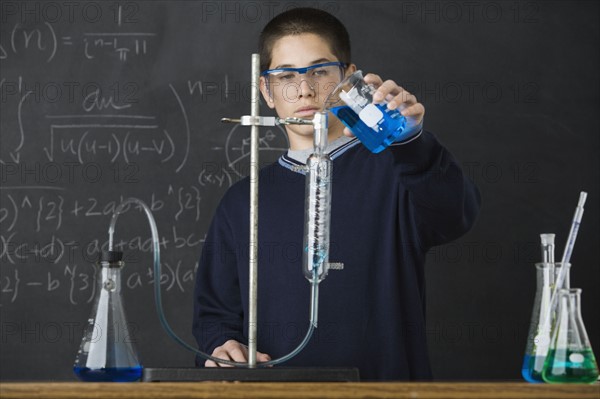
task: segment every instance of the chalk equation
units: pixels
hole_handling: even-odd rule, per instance
[[[99,252],[108,249],[107,225],[117,206],[123,201],[124,197],[104,202],[94,197],[72,199],[62,190],[35,189],[31,187],[3,187],[0,211],[0,259],[2,264],[0,276],[0,289],[3,307],[18,302],[19,295],[28,296],[43,292],[68,297],[68,301],[73,304],[89,301],[94,297],[94,268]],[[161,283],[166,291],[175,290],[186,292],[193,284],[194,268],[204,240],[204,228],[200,228],[203,214],[200,186],[175,186],[169,185],[163,193],[152,193],[146,201],[159,222],[159,245],[163,254]],[[114,248],[125,252],[125,262],[130,265],[124,279],[124,288],[131,289],[143,288],[153,284],[150,256],[152,249],[152,238],[147,234],[138,234],[131,237],[125,234],[115,236]],[[127,205],[122,212],[143,212],[138,205]],[[88,224],[89,229],[78,233],[71,226]],[[81,221],[90,218],[98,218],[99,224]]]
[[[157,131],[163,134],[162,138],[151,138],[144,134],[143,129],[157,129],[158,126],[149,124],[129,124],[125,123],[117,124],[95,123],[68,123],[64,124],[50,124],[50,146],[43,149],[46,156],[50,162],[55,161],[55,152],[63,155],[62,160],[68,161],[71,156],[81,164],[99,159],[104,154],[109,162],[113,163],[120,159],[128,164],[146,154],[151,154],[153,159],[158,158],[161,164],[170,160],[175,154],[176,147],[173,139],[167,130]],[[124,136],[119,136],[115,131],[124,131]],[[111,133],[102,133],[107,128]]]
[[[18,302],[19,297],[28,296],[41,293],[57,293],[66,297],[65,300],[72,305],[83,303],[89,303],[94,299],[97,288],[96,270],[92,264],[83,266],[76,264],[65,265],[60,271],[46,271],[32,275],[26,275],[22,270],[15,268],[2,274],[0,278],[0,293],[2,297],[1,307]],[[177,291],[183,293],[192,289],[194,284],[195,267],[193,263],[184,266],[183,262],[179,261],[175,264],[161,263],[160,288],[166,292]],[[140,270],[136,269],[135,267],[125,267],[122,284],[125,289],[134,290],[154,286],[155,282],[153,267],[145,267]]]
[[[89,161],[102,161],[110,163],[121,161],[127,163],[143,160],[157,161],[161,164],[169,163],[176,172],[180,172],[186,164],[190,150],[191,130],[185,105],[175,87],[170,84],[169,91],[172,95],[171,99],[179,113],[173,122],[175,134],[157,122],[158,116],[141,114],[135,110],[144,106],[140,100],[131,98],[131,92],[115,98],[110,88],[108,95],[103,95],[100,88],[95,88],[85,95],[74,112],[44,115],[43,122],[47,130],[47,139],[42,151],[48,161],[74,161],[84,164]],[[11,160],[18,163],[21,159],[20,154],[27,149],[28,136],[39,136],[40,132],[30,132],[31,128],[26,126],[25,121],[34,120],[30,115],[38,115],[45,105],[43,101],[33,101],[35,97],[40,100],[39,92],[28,90],[21,94],[24,86],[23,80],[20,76],[14,85],[4,79],[0,83],[3,98],[11,94],[20,95],[16,112],[17,132],[8,132],[2,143],[10,148],[8,152]],[[37,150],[40,143],[30,139],[28,144]],[[42,123],[38,118],[36,128]],[[3,159],[0,163],[7,163]]]
[[[105,218],[112,216],[116,208],[125,198],[122,194],[118,198],[105,201],[92,196],[77,198],[73,198],[66,195],[64,190],[45,188],[46,187],[2,186],[0,190],[0,233],[10,233],[20,229],[32,232],[58,232],[63,231],[63,219],[68,218],[75,218],[79,217],[90,218],[100,217]],[[175,221],[183,220],[196,222],[200,221],[203,215],[201,190],[200,186],[191,185],[187,186],[179,186],[167,185],[165,192],[151,193],[146,201],[152,212],[162,217],[161,213],[170,213],[167,219]],[[207,183],[208,176],[217,176],[210,178],[213,185],[220,187],[229,187],[221,185],[226,182],[224,173],[221,177],[203,168],[199,174],[198,179]],[[123,211],[127,211],[132,207],[126,206]],[[141,212],[141,207],[136,209]]]
[[[36,27],[29,27],[19,23],[15,23],[8,36],[9,44],[7,51],[6,44],[0,44],[0,60],[8,59],[12,56],[23,57],[29,54],[40,54],[47,64],[58,58],[57,52],[62,49],[77,48],[86,60],[94,60],[103,56],[116,58],[123,63],[134,56],[141,57],[148,54],[150,45],[157,35],[151,32],[85,32],[77,36],[73,35],[62,35],[58,34],[52,24],[46,21]]]
[[[249,128],[238,125],[235,125],[230,131],[227,137],[224,150],[228,166],[237,176],[242,177],[249,175],[250,167],[250,145]],[[283,153],[288,149],[288,140],[284,130],[280,125],[272,128],[264,128],[259,131],[259,148],[261,165],[273,162]],[[222,148],[214,148],[218,151]]]

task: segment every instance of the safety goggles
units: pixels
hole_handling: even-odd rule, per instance
[[[318,87],[326,87],[325,85],[340,83],[344,75],[345,64],[340,62],[328,62],[301,68],[279,68],[262,71],[261,76],[265,77],[266,86],[269,96],[273,97],[273,93],[279,90],[286,90],[292,85],[298,87],[304,79],[314,90]]]

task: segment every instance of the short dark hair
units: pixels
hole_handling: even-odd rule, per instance
[[[278,15],[271,20],[264,28],[260,35],[259,42],[260,66],[261,72],[268,69],[272,59],[272,51],[276,41],[285,36],[312,33],[318,35],[327,40],[330,46],[332,53],[337,57],[339,61],[347,65],[351,63],[351,49],[349,35],[345,27],[336,17],[322,10],[311,8],[294,8]]]

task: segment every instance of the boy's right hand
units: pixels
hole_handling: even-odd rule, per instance
[[[235,340],[228,340],[222,345],[215,348],[211,356],[217,358],[236,362],[247,363],[248,361],[248,350],[247,346],[242,344]],[[206,360],[205,367],[234,367],[227,364],[216,363],[211,360]],[[265,362],[271,360],[271,356],[257,351],[257,362]]]

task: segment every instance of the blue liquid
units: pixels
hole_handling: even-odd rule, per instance
[[[542,383],[544,382],[542,374],[545,358],[544,356],[532,356],[527,354],[525,355],[521,372],[524,379],[531,383]]]
[[[74,372],[80,380],[90,382],[131,382],[139,380],[142,375],[143,366],[110,368],[92,369],[85,367],[74,366]]]
[[[381,110],[384,116],[382,121],[376,127],[377,131],[367,126],[351,108],[347,106],[343,106],[332,108],[331,112],[342,121],[363,144],[373,153],[379,153],[391,144],[401,138],[405,130],[406,122],[406,118],[400,114],[399,110],[388,110],[386,103],[374,104]]]

